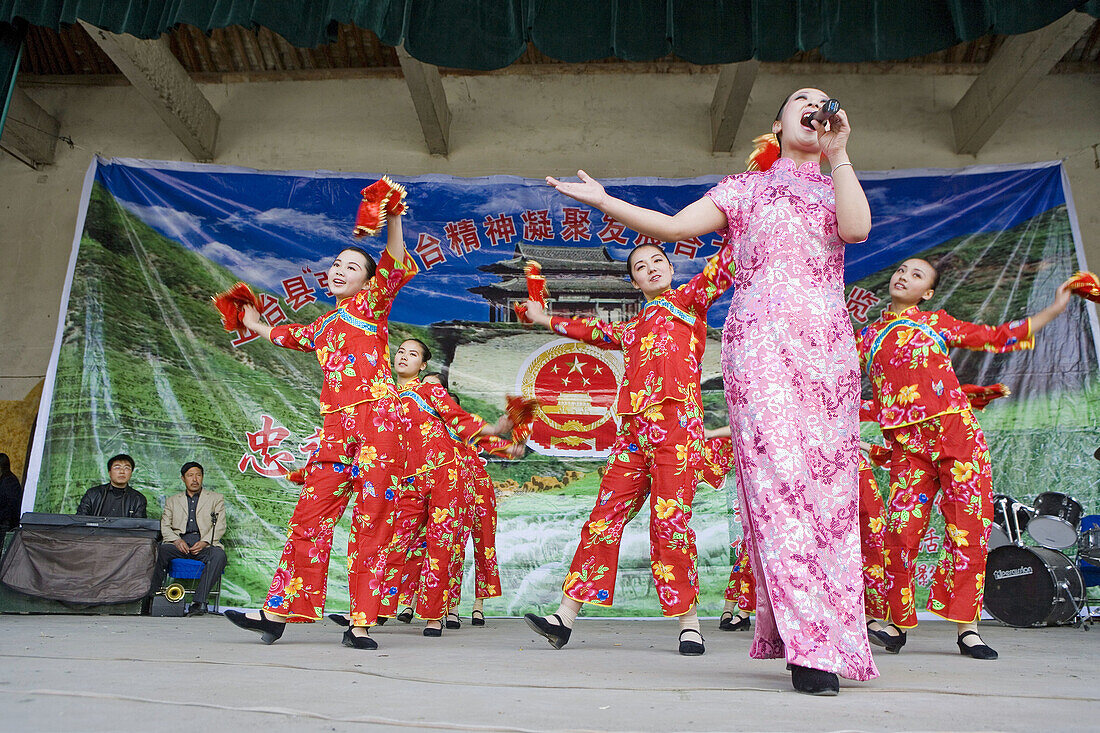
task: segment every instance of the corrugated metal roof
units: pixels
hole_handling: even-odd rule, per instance
[[[182,25],[165,34],[170,48],[185,69],[192,74],[259,74],[275,72],[316,72],[348,70],[369,70],[399,74],[399,64],[395,48],[382,44],[375,32],[340,23],[335,42],[312,48],[296,48],[267,28],[249,29],[238,26],[214,29],[208,36],[193,26]],[[72,25],[57,31],[39,26],[29,27],[20,73],[28,75],[117,75],[119,70],[80,25]],[[987,63],[1006,36],[989,35],[933,54],[890,62],[876,62],[858,66],[886,71],[893,67],[927,67],[948,73],[966,70],[967,65]],[[624,70],[641,67],[655,71],[678,69],[689,65],[672,55],[640,64],[609,58],[582,64],[564,64],[542,53],[531,43],[510,70],[536,67],[605,68],[622,66]],[[1054,73],[1073,71],[1100,71],[1100,20],[1062,58]],[[796,53],[784,63],[808,66],[826,64],[819,50]]]

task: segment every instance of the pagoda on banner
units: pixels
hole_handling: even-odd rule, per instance
[[[500,276],[500,282],[468,289],[489,301],[489,323],[516,322],[517,318],[512,305],[525,302],[528,296],[524,268],[527,260],[539,261],[549,291],[548,308],[553,315],[573,317],[593,316],[605,320],[627,320],[638,314],[642,304],[640,293],[628,281],[625,263],[612,259],[605,247],[557,246],[518,242],[513,258],[482,266],[478,270]]]

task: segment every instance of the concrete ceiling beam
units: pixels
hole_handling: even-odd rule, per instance
[[[165,39],[141,40],[129,35],[110,33],[80,20],[81,25],[115,64],[143,98],[151,104],[154,110],[184,145],[196,160],[207,161],[214,159],[220,117],[170,50]]]
[[[1070,12],[1054,23],[1029,33],[1008,37],[990,60],[983,71],[952,110],[951,115],[954,132],[956,153],[975,154],[984,146],[1016,108],[1025,104],[1039,82],[1092,26],[1096,20],[1084,13]]]

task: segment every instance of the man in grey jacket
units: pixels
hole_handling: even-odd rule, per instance
[[[161,532],[163,540],[158,552],[158,564],[153,583],[154,592],[162,586],[171,560],[180,558],[202,560],[205,566],[197,584],[192,602],[187,612],[188,617],[206,613],[206,600],[210,590],[220,577],[226,565],[226,555],[220,541],[226,530],[226,521],[224,499],[222,494],[203,488],[204,468],[196,462],[187,462],[180,469],[185,491],[167,497],[161,520]]]

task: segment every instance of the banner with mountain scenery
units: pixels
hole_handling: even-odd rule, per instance
[[[333,306],[325,281],[326,267],[351,237],[360,189],[378,176],[320,172],[272,172],[210,165],[99,159],[89,172],[56,345],[42,403],[25,509],[72,513],[86,488],[105,481],[105,458],[122,451],[136,457],[133,485],[149,496],[150,514],[157,517],[166,495],[182,490],[178,466],[195,459],[206,467],[206,486],[226,495],[229,558],[223,603],[254,607],[263,600],[298,491],[283,474],[303,464],[318,440],[320,371],[313,356],[276,348],[251,334],[223,332],[209,297],[242,279],[259,291],[269,322],[308,322]],[[511,305],[524,298],[523,263],[527,257],[542,262],[555,312],[628,319],[639,310],[638,294],[625,278],[625,254],[645,238],[536,180],[505,176],[467,178],[433,175],[395,178],[409,188],[405,241],[422,270],[396,299],[391,318],[391,351],[407,336],[427,341],[434,354],[430,369],[444,371],[465,408],[495,420],[508,393],[538,396],[543,403],[526,458],[513,462],[488,459],[499,497],[498,554],[505,595],[486,604],[487,614],[514,615],[555,604],[582,524],[591,509],[616,421],[611,407],[623,365],[617,354],[573,343],[517,323]],[[996,323],[1019,318],[1049,305],[1057,285],[1083,265],[1068,187],[1059,162],[1023,166],[861,173],[875,221],[869,242],[847,247],[848,307],[855,330],[879,315],[894,265],[908,256],[951,257],[941,285],[929,306],[975,322]],[[1076,298],[1066,314],[1041,334],[1036,350],[1006,355],[960,351],[954,360],[963,383],[1006,383],[1014,393],[980,413],[992,449],[996,491],[1029,503],[1039,491],[1062,490],[1096,512],[1100,464],[1091,457],[1100,441],[1096,313]],[[698,537],[703,612],[717,612],[729,573],[730,547],[741,535],[732,513],[732,475],[721,489],[699,488],[692,522]],[[659,614],[649,569],[648,522],[643,512],[626,531],[615,608],[586,611],[627,616]],[[720,175],[684,179],[635,178],[606,181],[612,194],[671,213],[701,196]],[[710,331],[702,378],[708,427],[726,420],[718,356],[728,294],[710,310]],[[667,245],[680,282],[700,271],[722,240],[715,234]],[[942,545],[942,519],[923,543],[917,578],[925,586]],[[331,572],[331,607],[347,608],[344,563],[335,560]],[[360,243],[379,252],[386,234]],[[347,516],[334,545],[347,543]],[[864,425],[866,439],[878,439],[874,425]],[[472,596],[468,566],[463,603]]]

